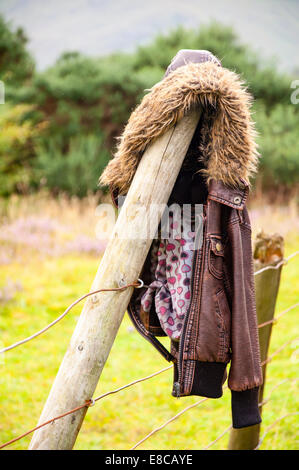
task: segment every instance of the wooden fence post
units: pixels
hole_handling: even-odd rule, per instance
[[[260,325],[273,319],[275,310],[275,306],[279,288],[282,265],[276,269],[268,269],[255,276],[256,301],[258,324]],[[267,266],[279,263],[283,258],[283,239],[278,235],[268,236],[262,232],[257,235],[255,242],[254,255],[254,266],[255,272]],[[255,425],[246,428],[238,429],[232,429],[230,433],[229,444],[228,446],[229,450],[254,450],[259,443],[260,425]],[[273,323],[269,324],[259,329],[259,338],[261,357],[261,363],[267,359]],[[259,403],[262,403],[265,383],[266,379],[266,371],[267,363],[262,367],[263,373],[263,384],[260,388],[259,397]],[[260,410],[262,413],[262,406]]]
[[[146,221],[153,231],[157,228],[161,215],[158,210],[158,205],[166,204],[168,200],[200,117],[200,111],[196,110],[187,115],[174,127],[153,142],[146,150],[138,167],[124,204],[121,210],[92,286],[91,290],[116,287],[134,282],[138,278],[153,238],[154,232],[145,238],[142,236]],[[91,297],[85,304],[69,345],[40,418],[39,424],[80,405],[91,399],[115,338],[132,293],[132,287],[120,292],[105,292]],[[84,408],[76,412],[38,430],[34,433],[29,449],[65,450],[72,449],[81,426],[87,409]],[[135,238],[128,238],[128,234],[135,234]]]

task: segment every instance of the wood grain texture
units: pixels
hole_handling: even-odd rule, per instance
[[[112,288],[131,283],[138,279],[154,235],[144,236],[145,218],[153,229],[157,228],[160,214],[156,206],[167,203],[200,116],[200,111],[196,110],[183,118],[177,125],[155,141],[147,148],[138,167],[125,201],[118,218],[93,283],[91,289]],[[85,304],[41,415],[39,424],[84,403],[92,397],[130,299],[133,287],[120,292],[105,292],[92,296]],[[42,428],[34,433],[29,449],[65,450],[72,449],[86,413],[86,408]],[[127,235],[134,234],[134,238]]]

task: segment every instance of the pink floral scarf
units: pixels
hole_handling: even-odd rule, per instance
[[[194,250],[194,244],[195,232],[189,230],[182,227],[180,232],[176,235],[175,230],[178,225],[175,214],[170,213],[169,217],[170,223],[170,227],[174,229],[173,238],[165,239],[161,239],[159,244],[157,253],[152,252],[152,261],[156,260],[156,267],[152,266],[155,278],[142,297],[141,302],[143,309],[148,312],[151,310],[153,301],[162,328],[169,337],[174,340],[179,340],[182,328],[184,317],[189,307],[191,294],[190,289],[191,273]]]

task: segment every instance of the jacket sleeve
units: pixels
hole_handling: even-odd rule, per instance
[[[232,223],[228,225],[231,291],[231,346],[232,352],[230,369],[228,379],[228,385],[232,392],[233,427],[242,427],[256,424],[261,421],[258,405],[258,392],[263,380],[261,366],[256,312],[254,279],[250,223],[246,207],[241,210],[234,210],[237,217],[232,217]]]

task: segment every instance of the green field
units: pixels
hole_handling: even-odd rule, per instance
[[[0,265],[0,312],[1,347],[6,346],[32,334],[58,317],[71,302],[89,290],[99,262],[99,256],[81,252],[51,256],[24,245],[20,234],[20,241],[14,249],[11,259]],[[1,397],[0,424],[0,444],[5,442],[35,426],[67,346],[82,306],[78,305],[72,310],[67,317],[42,336],[5,354],[1,359],[0,391]],[[75,446],[76,449],[129,449],[147,434],[189,405],[198,401],[200,397],[189,397],[176,399],[171,396],[172,370],[103,399],[89,409]],[[203,449],[231,424],[230,392],[226,390],[222,398],[217,400],[209,400],[190,410],[141,445],[139,449]],[[168,365],[151,346],[133,328],[129,319],[125,317],[94,396],[119,387],[138,378],[146,376]],[[296,379],[296,372],[298,364],[299,339],[291,343],[275,357],[268,367],[265,397],[270,399],[263,409],[262,436],[275,420],[287,414],[298,412],[298,389]],[[281,420],[268,432],[260,449],[297,449],[298,416],[291,415]],[[276,315],[297,302],[299,295],[298,277],[299,255],[284,266],[276,311]],[[273,214],[268,211],[272,226],[261,213],[254,223],[256,227],[261,226],[268,230],[281,228],[286,240],[286,256],[296,251],[299,245],[299,239],[294,229],[293,215],[287,211],[275,216],[276,226],[273,221]],[[270,354],[286,342],[299,337],[297,316],[298,308],[289,312],[274,326],[271,343]],[[63,216],[60,205],[55,211],[49,208],[47,216],[54,220],[67,219],[67,215]],[[30,441],[29,436],[8,447],[12,449],[26,449]],[[227,449],[228,432],[211,449]],[[93,216],[93,204],[85,205],[84,221],[91,220]],[[74,220],[83,208],[68,207],[69,220]],[[20,207],[13,217],[20,217],[25,208]],[[7,252],[9,245],[7,241],[2,243]]]

